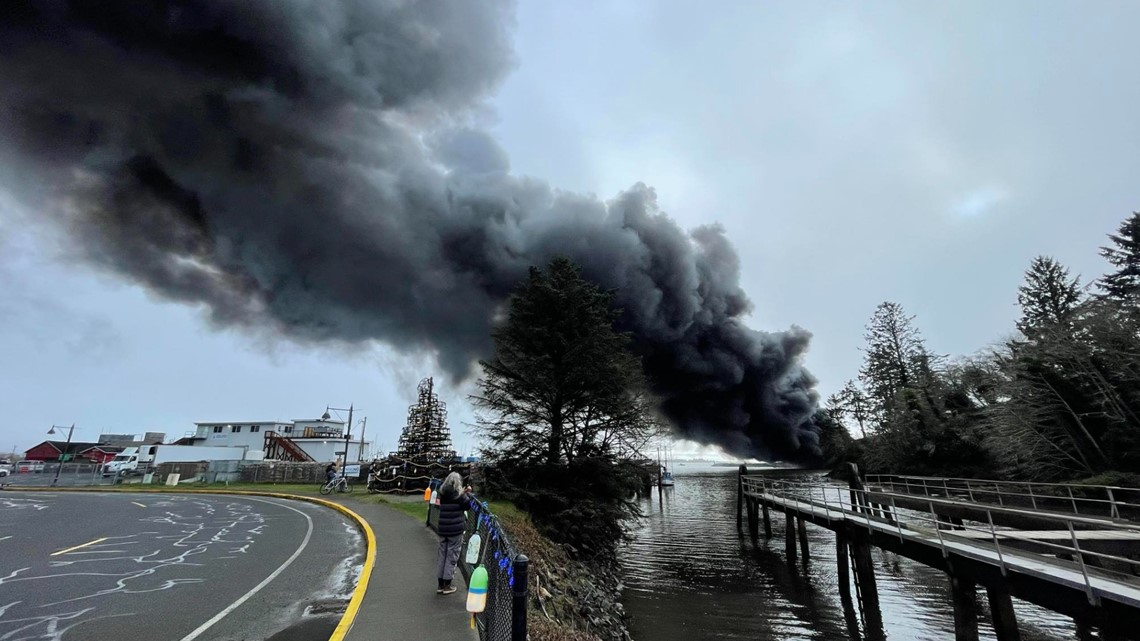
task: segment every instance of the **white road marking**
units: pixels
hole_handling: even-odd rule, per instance
[[[9,535],[9,536],[0,537],[0,541],[3,541],[12,538],[13,535]]]
[[[147,507],[146,505],[136,502],[132,501],[131,503],[139,507],[143,508]]]
[[[282,503],[258,499],[251,497],[243,497],[247,499],[267,503],[288,509],[304,516],[307,522],[307,532],[297,550],[279,567],[255,587],[183,638],[179,641],[193,641],[244,603],[276,578],[296,560],[306,548],[313,532],[313,522],[311,517],[302,511]]]
[[[49,556],[56,556],[64,554],[96,544],[101,542],[107,539],[107,537],[102,537],[89,542],[69,548],[64,549],[53,553]]]

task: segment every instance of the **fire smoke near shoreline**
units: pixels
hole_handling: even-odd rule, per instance
[[[800,365],[811,335],[802,329],[764,334],[743,325],[752,304],[739,285],[739,259],[720,226],[685,231],[658,209],[653,190],[639,183],[607,202],[511,174],[506,154],[487,134],[470,126],[471,115],[512,67],[513,7],[507,2],[289,1],[104,0],[100,2],[8,0],[0,26],[0,155],[12,190],[78,235],[88,261],[137,282],[168,299],[204,305],[217,325],[266,328],[298,341],[382,342],[406,351],[431,351],[457,379],[470,374],[475,360],[490,353],[489,332],[496,313],[529,267],[563,253],[582,265],[585,276],[615,291],[624,319],[678,435],[744,456],[790,459],[810,457],[816,450],[814,378]]]

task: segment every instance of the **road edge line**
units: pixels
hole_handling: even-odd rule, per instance
[[[316,497],[276,492],[244,490],[184,489],[186,490],[148,488],[141,490],[111,490],[110,492],[127,492],[184,494],[246,495],[288,499],[320,505],[345,514],[353,521],[365,536],[366,542],[366,552],[364,564],[356,586],[345,611],[328,641],[344,641],[354,624],[367,590],[376,558],[377,541],[373,530],[367,520],[351,509],[341,504]],[[79,493],[93,491],[93,488],[16,488],[9,486],[4,491],[34,491],[71,492]]]

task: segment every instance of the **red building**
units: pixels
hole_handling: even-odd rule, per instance
[[[123,447],[100,445],[79,452],[78,457],[100,464],[104,464],[108,462],[118,454],[123,451]]]
[[[67,460],[73,460],[83,452],[90,449],[104,447],[97,443],[83,442],[72,442],[68,444],[64,441],[53,441],[49,440],[35,446],[26,451],[23,459],[33,461],[59,461],[62,454],[67,454]]]

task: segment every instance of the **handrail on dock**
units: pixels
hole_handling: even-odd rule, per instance
[[[852,464],[849,487],[822,480],[771,478],[739,468],[737,499],[737,529],[743,535],[742,513],[747,508],[749,534],[756,540],[762,511],[765,536],[772,537],[770,511],[784,512],[786,560],[795,562],[798,537],[802,560],[807,564],[809,555],[805,521],[835,531],[837,574],[841,597],[850,600],[850,577],[870,631],[882,627],[871,547],[890,550],[948,573],[957,639],[977,640],[977,587],[984,584],[998,639],[1017,639],[1019,634],[1011,597],[1015,596],[1110,631],[1132,633],[1140,628],[1140,502],[1140,489],[1098,486],[893,475],[860,476]]]
[[[1099,515],[1115,519],[1140,516],[1140,489],[1109,485],[986,480],[945,477],[933,477],[909,475],[866,475],[866,481],[870,485],[905,489],[906,493],[928,495],[939,491],[947,496],[965,496],[971,501],[989,501],[1004,505],[1008,502],[1025,505],[1037,509],[1055,508],[1063,505],[1075,514]]]
[[[979,514],[984,513],[985,521],[953,520],[939,513],[937,504],[932,500],[928,502],[928,511],[900,508],[895,500],[903,495],[881,489],[858,489],[820,482],[807,482],[768,478],[758,475],[742,475],[741,480],[744,494],[760,497],[785,508],[807,513],[813,520],[848,521],[872,530],[888,528],[901,542],[907,537],[936,535],[938,547],[945,559],[951,552],[946,543],[979,547],[991,546],[997,557],[993,559],[1003,576],[1009,571],[1009,558],[1030,558],[1079,572],[1090,603],[1095,604],[1099,601],[1093,587],[1093,578],[1112,580],[1140,588],[1140,560],[1121,555],[1082,549],[1074,521],[1085,521],[1077,515],[1040,511],[1033,513],[1036,518],[1057,524],[1056,531],[1067,531],[1068,539],[1063,542],[1027,536],[1026,531],[996,526],[993,513],[996,506],[980,503],[975,505]],[[1097,532],[1120,532],[1120,540],[1136,541],[1138,532],[1136,528],[1104,520]],[[1025,545],[1028,540],[1036,548],[1058,557],[1053,558],[1013,548]],[[981,533],[985,537],[967,536],[965,532]],[[1095,559],[1095,568],[1090,568],[1087,559]],[[912,499],[917,497],[908,493],[905,498]]]

